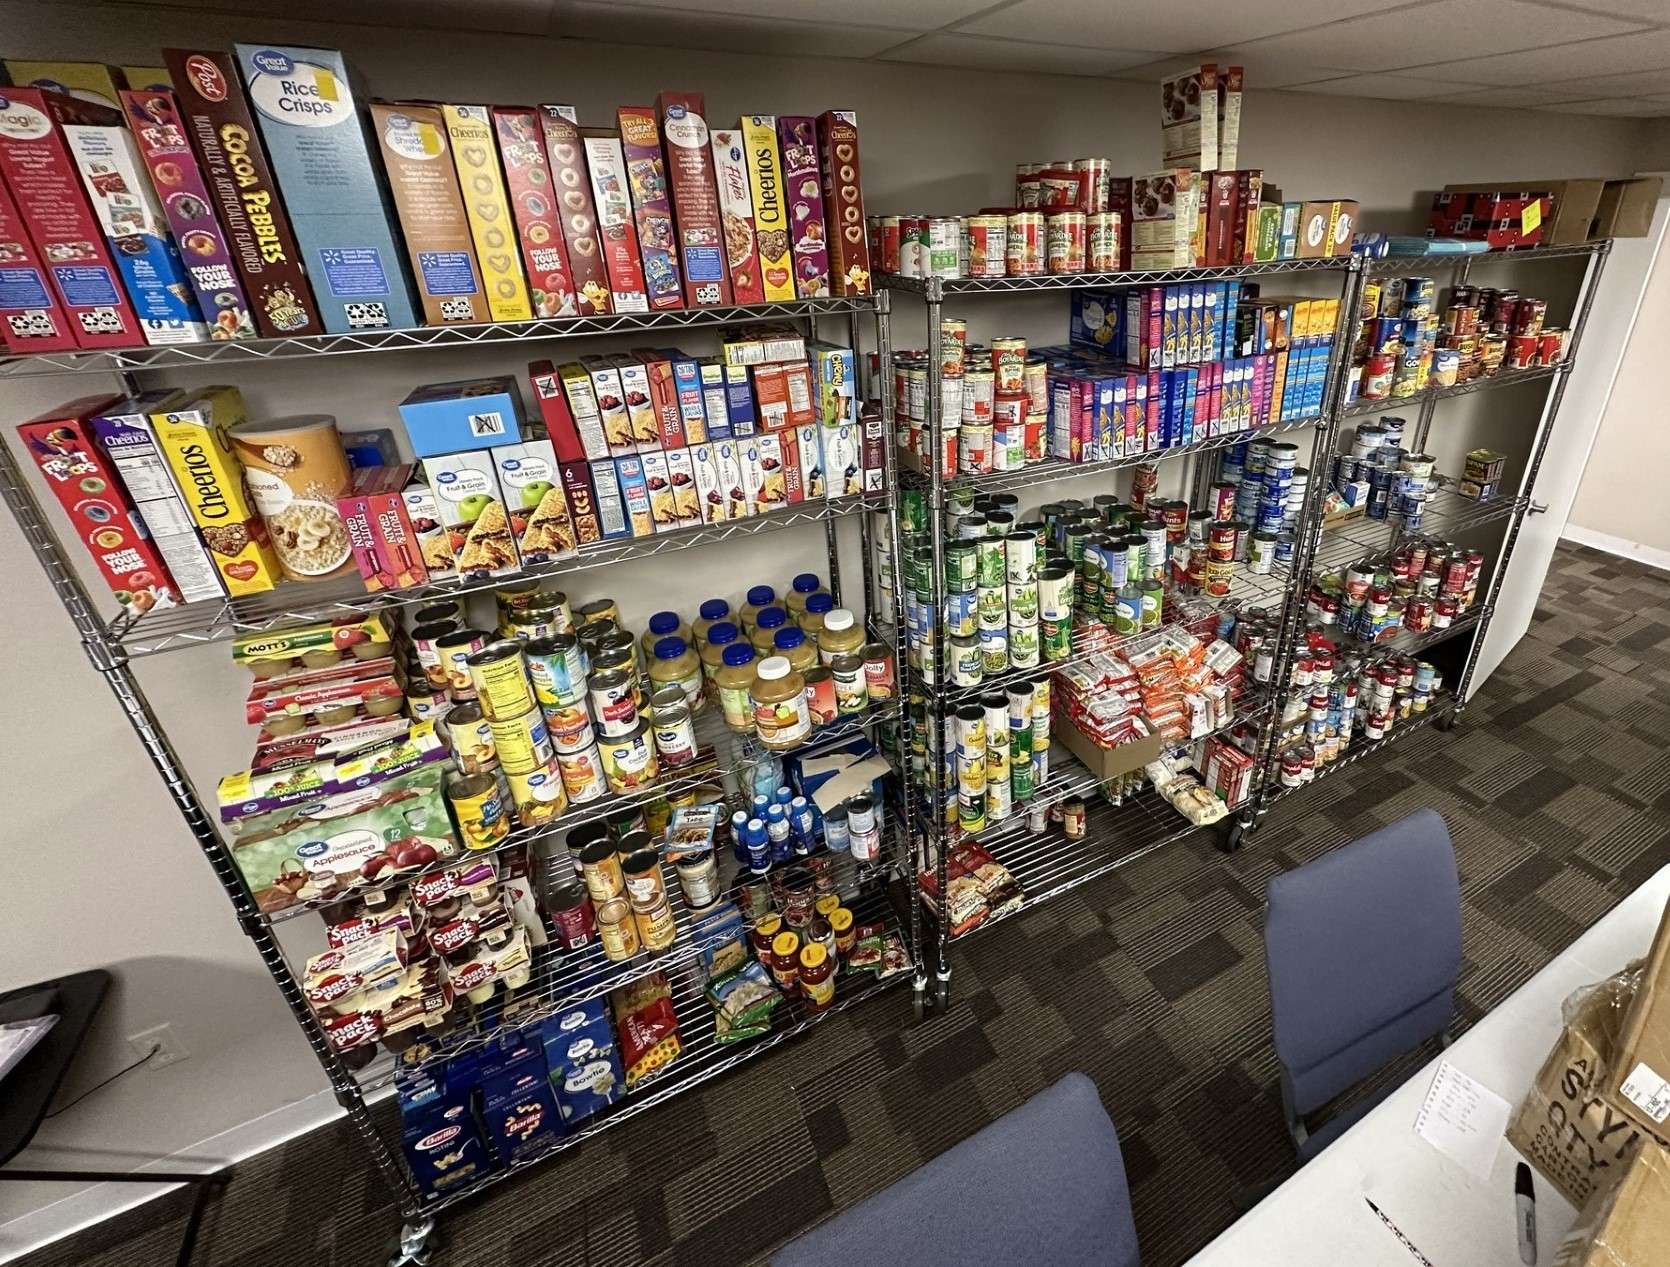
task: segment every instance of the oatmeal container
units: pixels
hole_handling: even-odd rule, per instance
[[[234,455],[243,469],[250,496],[265,523],[283,571],[292,580],[316,580],[354,570],[352,546],[336,500],[350,492],[352,474],[332,416],[318,415],[283,418],[242,424],[230,432]]]

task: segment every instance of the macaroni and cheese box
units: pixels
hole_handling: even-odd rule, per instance
[[[791,239],[797,293],[802,298],[823,297],[830,295],[828,243],[826,239],[822,185],[819,172],[816,122],[809,116],[780,116],[778,120],[778,132],[781,145],[783,188]]]
[[[650,310],[645,274],[634,220],[628,171],[620,138],[614,131],[587,130],[583,134],[585,161],[589,173],[602,252],[611,290],[611,299],[614,312],[646,312]]]
[[[538,115],[529,108],[494,106],[491,111],[516,226],[534,315],[541,318],[579,315],[574,286],[560,224],[561,215],[552,195],[550,167]]]
[[[723,306],[732,303],[732,292],[727,272],[718,194],[704,100],[701,94],[662,92],[657,99],[657,111],[666,146],[667,170],[676,220],[679,260],[683,272],[685,306],[692,308]]]
[[[740,126],[749,173],[756,242],[760,263],[765,301],[792,300],[796,298],[795,270],[792,254],[792,229],[784,199],[782,167],[774,116],[743,116]]]
[[[77,346],[70,324],[49,287],[45,268],[5,183],[0,180],[0,347],[14,354],[71,350]]]
[[[419,325],[410,282],[392,226],[392,212],[341,54],[333,50],[237,43],[236,50],[248,92],[327,330],[336,334]]]
[[[617,112],[623,154],[632,201],[649,306],[653,310],[668,310],[683,307],[682,286],[670,199],[655,111],[648,107],[621,107]]]
[[[714,174],[717,185],[726,264],[731,290],[738,305],[762,304],[765,298],[757,246],[747,161],[741,132],[737,130],[714,130],[711,134]]]
[[[578,310],[581,315],[604,314],[611,310],[609,281],[598,231],[597,216],[590,189],[582,141],[572,107],[561,105],[540,105],[538,114],[553,180],[552,192],[560,208],[559,218],[565,240]]]
[[[519,559],[496,472],[495,453],[489,449],[427,457],[422,460],[424,476],[435,497],[442,527],[447,531],[460,579],[474,581],[512,574],[519,570]]]
[[[498,465],[498,475],[518,553],[524,564],[545,563],[575,555],[578,541],[568,506],[555,450],[550,440],[530,440],[522,444],[503,446],[491,451]]]
[[[414,390],[398,406],[414,455],[423,458],[466,450],[520,442],[525,434],[519,388],[513,376],[496,377],[428,385]]]
[[[512,221],[508,199],[500,170],[490,115],[486,106],[446,104],[441,107],[453,148],[465,207],[486,292],[489,312],[494,321],[530,320],[534,314],[519,259],[509,247],[507,230]]]

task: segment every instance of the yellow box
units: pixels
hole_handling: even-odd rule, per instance
[[[524,321],[533,319],[533,309],[521,267],[517,238],[500,166],[493,126],[487,106],[441,105],[452,146],[464,204],[486,292],[490,317],[495,321]]]
[[[157,443],[231,597],[268,591],[283,576],[264,523],[250,503],[241,468],[234,455],[228,432],[245,421],[244,405],[237,387],[219,386],[204,389],[179,409],[150,416]]]
[[[11,83],[17,86],[31,86],[66,92],[75,97],[119,110],[123,109],[118,93],[126,86],[119,71],[115,68],[101,63],[37,61],[7,59],[4,63],[6,73]]]
[[[791,253],[792,236],[783,191],[783,179],[775,116],[743,116],[739,122],[744,142],[765,297],[767,301],[793,300],[797,297]]]
[[[117,68],[131,90],[144,91],[162,88],[171,90],[173,86],[171,77],[165,67],[157,66],[132,66],[124,65]]]

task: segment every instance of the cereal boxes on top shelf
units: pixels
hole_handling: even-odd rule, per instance
[[[119,92],[126,85],[120,70],[98,62],[65,62],[6,59],[3,64],[4,76],[10,83],[49,90],[112,109],[120,109]]]
[[[620,137],[612,130],[587,129],[582,134],[585,159],[595,203],[598,227],[614,312],[647,312],[650,307],[633,212],[629,178]]]
[[[748,168],[756,237],[765,301],[794,300],[796,295],[791,229],[784,200],[782,167],[774,115],[744,116],[739,123]]]
[[[5,285],[0,288],[0,346],[12,353],[40,353],[70,350],[78,346],[68,321],[49,288],[40,253],[30,239],[21,216],[4,181],[0,179],[0,269],[4,270]]]
[[[561,213],[552,193],[551,171],[537,113],[527,108],[493,107],[492,113],[535,317],[577,316],[578,312],[569,262],[560,225]]]
[[[829,256],[826,238],[822,186],[819,174],[816,122],[806,116],[779,116],[778,127],[782,158],[783,198],[789,224],[797,294],[802,298],[829,296]]]
[[[509,232],[512,221],[505,185],[502,180],[489,112],[486,106],[445,104],[441,107],[453,148],[459,179],[492,320],[499,321],[530,320],[534,314],[518,256],[512,248]]]
[[[142,66],[124,65],[116,67],[125,81],[128,89],[139,92],[150,91],[173,91],[173,85],[168,72],[165,68],[157,66]]]
[[[683,307],[682,287],[669,193],[655,112],[647,107],[621,107],[617,112],[624,159],[631,195],[649,306],[652,310],[668,310]]]
[[[713,130],[711,144],[718,194],[727,271],[735,302],[740,305],[762,304],[765,298],[760,272],[747,160],[741,132],[732,130]]]
[[[685,304],[691,308],[726,306],[732,302],[732,289],[728,275],[722,232],[720,203],[715,184],[714,160],[702,94],[662,92],[657,99],[657,111],[666,144],[667,164],[676,220],[680,263],[683,269]]]
[[[558,205],[579,314],[588,316],[611,311],[609,283],[601,246],[596,215],[585,163],[583,146],[572,107],[547,104],[537,108],[553,180],[552,189]]]
[[[1186,167],[1203,173],[1219,169],[1218,66],[1208,63],[1179,75],[1161,81],[1162,109],[1162,162],[1169,167]]]
[[[827,225],[831,288],[839,297],[871,294],[871,267],[862,194],[856,118],[850,111],[828,111],[817,120],[824,210]]]

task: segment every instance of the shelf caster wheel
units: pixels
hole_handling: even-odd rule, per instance
[[[935,1010],[942,1013],[949,1007],[951,994],[951,972],[947,969],[938,974],[935,987]]]
[[[1436,729],[1445,733],[1449,733],[1455,730],[1460,720],[1459,712],[1452,710],[1435,723]]]
[[[1242,819],[1238,817],[1227,821],[1221,835],[1220,848],[1223,852],[1232,853],[1242,848],[1245,843],[1250,830]]]
[[[435,1219],[428,1217],[414,1221],[408,1220],[402,1225],[399,1238],[399,1246],[387,1261],[387,1267],[430,1267],[434,1248],[433,1237],[436,1226]]]
[[[913,1008],[915,1021],[919,1023],[924,1020],[927,1010],[927,977],[918,977],[913,980]]]

